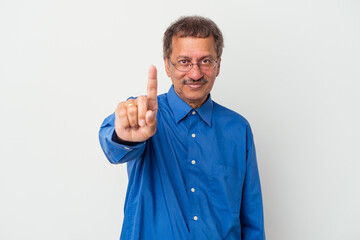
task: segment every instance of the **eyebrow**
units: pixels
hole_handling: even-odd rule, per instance
[[[176,60],[184,58],[185,59],[189,59],[191,58],[185,55],[181,55],[177,57],[176,56]],[[202,57],[198,59],[201,60],[205,58],[207,58],[216,59],[211,55],[205,55],[207,56],[202,56]]]

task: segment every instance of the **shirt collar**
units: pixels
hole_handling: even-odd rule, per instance
[[[174,88],[173,84],[167,94],[167,100],[172,111],[175,117],[176,122],[179,123],[193,108],[189,105],[177,95],[174,89]],[[211,99],[211,95],[209,93],[209,96],[205,103],[195,110],[206,124],[210,126],[211,127],[212,114],[213,110],[213,103]]]

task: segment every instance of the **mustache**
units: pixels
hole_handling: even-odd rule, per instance
[[[204,84],[208,82],[208,80],[202,77],[203,78],[201,78],[197,80],[191,79],[187,79],[183,80],[183,85],[187,85],[200,84]]]

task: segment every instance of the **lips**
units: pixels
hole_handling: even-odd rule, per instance
[[[199,88],[203,86],[202,84],[200,85],[201,84],[197,85],[186,85],[189,87],[194,89]]]

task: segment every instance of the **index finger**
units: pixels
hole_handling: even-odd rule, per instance
[[[153,111],[156,110],[157,106],[157,70],[155,66],[150,66],[148,76],[147,96],[148,100],[148,109]]]

